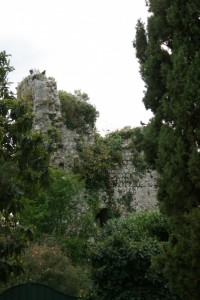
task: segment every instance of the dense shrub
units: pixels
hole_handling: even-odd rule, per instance
[[[166,219],[158,212],[144,212],[109,221],[105,230],[105,234],[99,238],[93,246],[90,253],[90,257],[93,269],[92,275],[93,283],[93,290],[88,298],[95,300],[109,300],[113,299],[122,300],[133,299],[131,300],[146,299],[175,299],[175,297],[170,293],[165,279],[162,274],[156,272],[152,264],[152,258],[162,252],[162,246],[168,234],[168,227]]]
[[[24,270],[24,275],[20,279],[21,282],[35,282],[47,285],[54,288],[73,296],[79,296],[83,294],[89,288],[90,284],[88,277],[88,271],[80,266],[74,266],[69,258],[60,250],[58,246],[54,246],[43,243],[43,245],[36,243],[32,243],[26,250],[24,254],[21,259],[22,259]]]
[[[86,133],[91,129],[94,129],[96,120],[98,116],[98,113],[96,109],[93,105],[88,102],[89,99],[87,95],[88,94],[82,93],[79,91],[74,94],[68,93],[64,91],[60,91],[59,93],[59,97],[61,102],[61,111],[64,121],[64,122],[69,129],[75,130]]]
[[[98,226],[95,227],[95,216],[98,209],[98,199],[93,195],[86,195],[84,192],[84,182],[79,179],[79,176],[71,174],[66,176],[66,172],[62,169],[51,169],[51,184],[49,188],[40,190],[37,196],[32,202],[28,203],[21,214],[21,219],[22,223],[33,228],[34,234],[36,241],[42,241],[47,236],[51,237],[70,257],[75,264],[79,262],[84,258],[85,249],[87,246],[87,240],[98,230]]]

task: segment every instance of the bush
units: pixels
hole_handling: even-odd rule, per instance
[[[35,282],[45,284],[58,290],[73,296],[79,296],[83,294],[90,286],[90,282],[88,278],[88,271],[80,266],[73,266],[69,258],[62,252],[58,246],[53,246],[46,244],[41,245],[37,243],[32,243],[26,250],[22,258],[23,263],[24,267],[24,275],[20,279],[21,282]]]
[[[175,297],[170,293],[165,279],[162,274],[156,273],[151,262],[153,257],[162,252],[163,237],[166,239],[166,234],[162,236],[161,232],[168,232],[167,220],[158,212],[142,212],[144,213],[134,214],[129,217],[124,217],[114,220],[110,220],[107,225],[104,236],[99,239],[93,246],[90,253],[90,257],[93,269],[92,273],[93,285],[93,290],[88,297],[88,299],[99,300],[110,299],[125,300],[130,299],[134,300],[143,299],[175,299]]]
[[[89,98],[88,98],[87,94],[76,91],[75,95],[68,93],[64,91],[60,91],[59,93],[59,97],[61,102],[61,110],[64,121],[66,125],[69,129],[75,130],[75,129],[80,132],[87,133],[88,129],[88,128],[93,129],[94,129],[96,120],[98,116],[98,112],[97,112],[95,107],[89,103],[88,102]]]

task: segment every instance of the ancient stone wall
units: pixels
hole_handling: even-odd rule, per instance
[[[156,172],[151,170],[147,169],[140,173],[135,167],[133,163],[133,153],[130,146],[131,142],[131,139],[127,139],[123,141],[122,149],[123,147],[122,156],[122,162],[120,166],[110,172],[112,186],[114,191],[113,196],[113,201],[118,204],[120,210],[125,211],[132,209],[136,211],[139,211],[148,209],[157,208],[157,204],[156,193],[157,195],[156,187],[156,183],[157,177]]]
[[[46,133],[53,127],[58,131],[60,139],[51,160],[52,165],[59,167],[63,167],[69,174],[75,160],[78,156],[78,153],[76,149],[77,142],[80,138],[80,136],[77,132],[67,128],[63,121],[61,113],[61,106],[58,94],[56,83],[54,79],[48,78],[44,75],[39,73],[35,73],[26,77],[18,86],[18,98],[23,97],[30,100],[32,102],[34,114],[33,130],[40,130]],[[122,164],[115,169],[110,171],[110,177],[113,188],[113,200],[118,206],[122,210],[128,207],[136,211],[153,208],[157,208],[156,193],[156,173],[150,170],[148,170],[139,177],[133,164],[133,154],[129,148],[130,140],[124,140],[122,147],[123,147],[122,156]],[[91,133],[85,137],[91,144],[93,137]]]
[[[70,171],[73,165],[73,161],[78,155],[76,148],[77,139],[79,139],[79,134],[67,128],[64,123],[62,118],[61,111],[61,106],[58,94],[56,82],[54,78],[48,78],[44,75],[38,73],[31,75],[27,76],[19,85],[17,89],[19,99],[20,98],[25,98],[30,100],[33,106],[34,117],[33,126],[33,130],[40,130],[45,133],[46,133],[53,128],[56,129],[59,135],[59,141],[51,158],[51,164],[58,167],[62,167],[68,171]]]

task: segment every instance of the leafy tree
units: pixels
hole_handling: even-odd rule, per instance
[[[147,3],[150,14],[147,27],[139,20],[136,27],[136,37],[134,44],[140,65],[140,72],[146,86],[145,94],[143,100],[146,108],[153,112],[154,116],[145,130],[145,138],[146,142],[145,149],[147,158],[160,174],[158,184],[158,197],[162,211],[168,215],[176,238],[176,243],[169,242],[165,259],[167,269],[166,273],[171,282],[172,288],[178,292],[182,299],[199,299],[199,281],[195,278],[200,277],[196,272],[195,268],[187,268],[191,261],[200,270],[199,259],[196,249],[190,245],[196,245],[199,251],[200,240],[193,223],[199,224],[200,218],[198,213],[199,207],[199,197],[200,189],[198,172],[200,156],[199,150],[200,140],[199,130],[200,126],[200,91],[199,87],[200,69],[200,52],[199,47],[200,25],[200,4],[198,0],[183,0],[169,1],[149,0]],[[182,281],[183,275],[187,273],[187,285]],[[186,235],[187,230],[191,230],[189,240]],[[185,255],[186,247],[191,250]],[[178,255],[181,260],[176,260]],[[173,268],[167,268],[173,264]]]
[[[73,96],[73,94],[62,91],[59,92],[59,96],[61,103],[61,110],[64,121],[66,125],[69,129],[76,130],[79,132],[86,133],[88,132],[88,130],[94,129],[96,120],[98,116],[98,112],[97,112],[95,107],[89,103],[89,98],[87,94],[85,93],[81,93],[81,91],[77,90]]]
[[[99,228],[95,222],[95,217],[98,207],[96,199],[92,196],[86,195],[84,182],[80,180],[79,176],[72,174],[67,176],[66,171],[59,169],[51,169],[51,185],[47,188],[41,189],[36,197],[30,202],[26,206],[21,214],[21,220],[24,225],[33,227],[33,229],[35,240],[42,242],[41,241],[48,236],[49,238],[54,240],[55,244],[59,245],[72,260],[75,263],[83,262],[86,248],[87,248],[87,240],[91,238]]]
[[[5,51],[1,51],[3,52],[0,52],[0,99],[5,99],[13,97],[13,94],[10,90],[9,92],[9,87],[10,83],[8,81],[8,77],[7,79],[8,74],[14,70],[14,69],[10,64],[9,56]]]
[[[162,275],[156,272],[151,263],[152,257],[162,252],[162,244],[168,239],[168,227],[166,219],[158,212],[145,212],[143,213],[133,214],[128,217],[122,217],[118,219],[113,219],[109,221],[106,227],[104,235],[97,239],[91,248],[90,257],[93,269],[92,273],[93,285],[89,299],[119,299],[117,300],[126,299],[177,299],[169,291],[166,281]]]
[[[81,206],[81,198],[83,193],[84,183],[79,180],[77,176],[67,176],[65,171],[61,169],[51,169],[51,185],[47,188],[41,189],[35,199],[34,199],[24,208],[22,216],[23,223],[28,224],[32,224],[36,229],[36,236],[44,234],[50,234],[54,233],[58,235],[64,234],[66,230],[66,224],[72,224],[75,213],[78,213],[79,205]]]
[[[52,245],[43,241],[43,244],[33,243],[29,246],[21,257],[23,264],[24,273],[17,279],[19,283],[26,282],[36,282],[50,286],[58,290],[68,294],[72,296],[83,296],[90,286],[90,281],[88,275],[88,270],[82,267],[73,265],[69,257],[64,253],[61,250],[57,245]]]
[[[5,219],[4,215],[0,212],[0,291],[3,283],[5,285],[8,281],[10,277],[14,276],[18,276],[23,270],[19,257],[24,248],[27,244],[27,240],[30,240],[32,237],[32,233],[30,229],[23,226],[19,223],[17,218],[12,215]]]
[[[0,263],[0,281],[6,281],[11,273],[18,271],[19,262],[17,258],[24,245],[25,230],[22,229],[18,221],[18,216],[26,201],[36,193],[40,186],[48,183],[48,174],[49,156],[48,151],[51,151],[51,141],[39,132],[32,132],[32,109],[26,100],[19,100],[14,98],[12,93],[9,92],[9,84],[7,80],[8,73],[14,69],[9,64],[8,55],[4,52],[0,52],[0,87],[1,91],[0,106],[0,200]]]
[[[94,144],[88,145],[82,141],[78,143],[78,149],[80,158],[75,164],[74,171],[80,175],[85,182],[87,190],[96,191],[100,189],[104,189],[109,192],[111,189],[109,174],[109,169],[113,165],[109,149],[105,143],[103,138],[97,133],[94,137]]]

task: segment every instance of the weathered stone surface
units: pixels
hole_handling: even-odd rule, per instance
[[[125,140],[123,144],[123,152],[122,165],[116,169],[111,171],[110,174],[114,192],[113,196],[113,200],[118,204],[120,210],[127,211],[127,207],[136,211],[151,209],[156,209],[158,204],[156,197],[157,193],[156,188],[156,184],[157,176],[155,171],[148,170],[143,174],[138,175],[138,173],[133,164],[133,154],[131,151],[129,146],[132,140]],[[130,205],[127,205],[127,202],[130,202]]]
[[[133,199],[132,207],[134,207],[136,211],[146,210],[148,209],[157,208],[158,206],[157,197],[156,199],[157,194],[156,185],[157,175],[155,171],[147,171],[149,172],[145,173],[143,177],[139,180],[135,190],[135,193]]]
[[[34,116],[33,130],[40,130],[47,133],[50,128],[53,127],[57,129],[60,135],[60,140],[52,156],[51,161],[52,165],[64,168],[69,174],[73,166],[74,160],[79,157],[76,148],[77,141],[80,137],[78,133],[67,128],[63,122],[61,112],[61,105],[58,95],[57,86],[55,80],[38,73],[28,76],[18,85],[18,97],[23,97],[30,100],[33,106]],[[110,178],[114,193],[112,201],[122,210],[126,210],[125,206],[122,202],[127,200],[131,203],[130,208],[136,211],[155,208],[157,207],[156,192],[156,173],[152,171],[147,171],[141,178],[136,175],[135,168],[133,164],[133,155],[129,147],[130,140],[125,140],[122,146],[123,151],[122,156],[122,165],[114,170],[110,170]],[[88,144],[93,143],[93,132],[84,137]],[[106,202],[106,197],[105,193],[102,193],[102,201]]]
[[[61,114],[61,106],[58,94],[57,87],[56,83],[54,79],[49,79],[45,76],[42,76],[39,74],[36,79],[35,77],[30,75],[23,80],[18,87],[18,97],[23,97],[32,100],[34,116],[33,130],[40,130],[46,133],[53,127],[57,129],[59,133],[60,137],[60,141],[52,156],[51,161],[52,164],[58,167],[62,167],[67,170],[70,171],[73,164],[73,160],[78,156],[76,149],[76,141],[78,137],[77,133],[68,129],[63,122]]]

